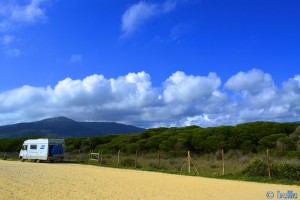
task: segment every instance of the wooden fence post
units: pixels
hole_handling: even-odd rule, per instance
[[[160,150],[158,150],[158,167],[160,167]]]
[[[119,149],[118,154],[117,167],[119,166],[120,156],[120,151]]]
[[[88,164],[89,164],[92,157],[92,153],[91,155],[92,151],[91,149],[90,152],[88,159]]]
[[[100,159],[100,163],[99,163],[101,167],[102,163],[102,158],[103,150],[101,150]]]
[[[79,152],[77,158],[79,163],[80,161],[80,150],[79,148]]]
[[[135,168],[137,168],[137,159],[138,153],[136,149],[135,162]]]
[[[99,148],[98,157],[98,164],[100,164],[100,150]]]
[[[198,175],[199,173],[199,172],[197,168],[190,155],[190,151],[188,151],[188,155],[181,168],[180,172],[181,172],[184,166],[186,161],[187,161],[188,165],[187,168],[188,166],[188,171],[189,175],[191,170],[190,169],[191,161],[193,165],[195,170],[197,173]]]
[[[266,151],[267,156],[268,168],[268,176],[270,180],[271,178],[270,165],[269,152],[268,148]]]
[[[190,175],[190,162],[191,160],[190,157],[191,159],[190,155],[190,151],[188,151],[188,155],[187,159],[188,163],[188,172]]]
[[[222,148],[222,162],[223,172],[223,176],[225,173],[225,168],[224,155],[224,150]]]

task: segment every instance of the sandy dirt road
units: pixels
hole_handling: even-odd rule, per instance
[[[169,200],[209,199],[216,200],[253,200],[268,199],[265,194],[269,191],[274,192],[275,196],[273,199],[277,199],[277,191],[284,192],[291,190],[296,193],[300,194],[300,186],[293,186],[255,183],[238,181],[222,180],[206,178],[175,175],[140,171],[109,168],[85,165],[61,163],[36,163],[13,161],[4,161],[0,160],[0,199],[6,200],[15,199],[29,200],[42,199],[94,199],[105,200],[124,199],[132,200],[136,199],[145,200]]]

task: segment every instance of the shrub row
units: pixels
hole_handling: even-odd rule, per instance
[[[271,167],[271,177],[277,179],[281,179],[294,180],[299,181],[300,179],[300,165],[286,164],[272,164]],[[259,159],[256,159],[251,161],[247,167],[242,171],[243,174],[252,177],[267,177],[268,175],[268,168],[267,163]]]

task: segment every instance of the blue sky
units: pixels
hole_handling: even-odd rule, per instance
[[[145,127],[198,125],[203,126],[212,126],[261,120],[276,121],[300,121],[300,77],[299,73],[300,57],[300,2],[296,0],[283,1],[279,0],[168,0],[164,1],[76,0],[69,1],[57,0],[2,0],[0,4],[0,125],[34,120],[63,115],[80,121],[116,121]]]

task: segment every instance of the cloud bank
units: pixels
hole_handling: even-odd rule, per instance
[[[102,75],[95,74],[87,77],[82,80],[75,80],[68,78],[58,82],[54,87],[39,87],[25,86],[12,90],[0,93],[0,125],[26,121],[32,121],[55,116],[64,116],[81,121],[113,121],[145,127],[172,126],[183,126],[194,125],[205,126],[232,125],[244,122],[263,120],[278,121],[298,121],[300,117],[300,74],[282,83],[281,87],[276,87],[271,75],[258,69],[253,69],[246,72],[240,72],[234,75],[223,84],[216,73],[211,73],[206,76],[187,75],[183,72],[177,71],[165,80],[160,88],[153,87],[150,75],[145,72],[132,73],[116,78],[106,78]]]

